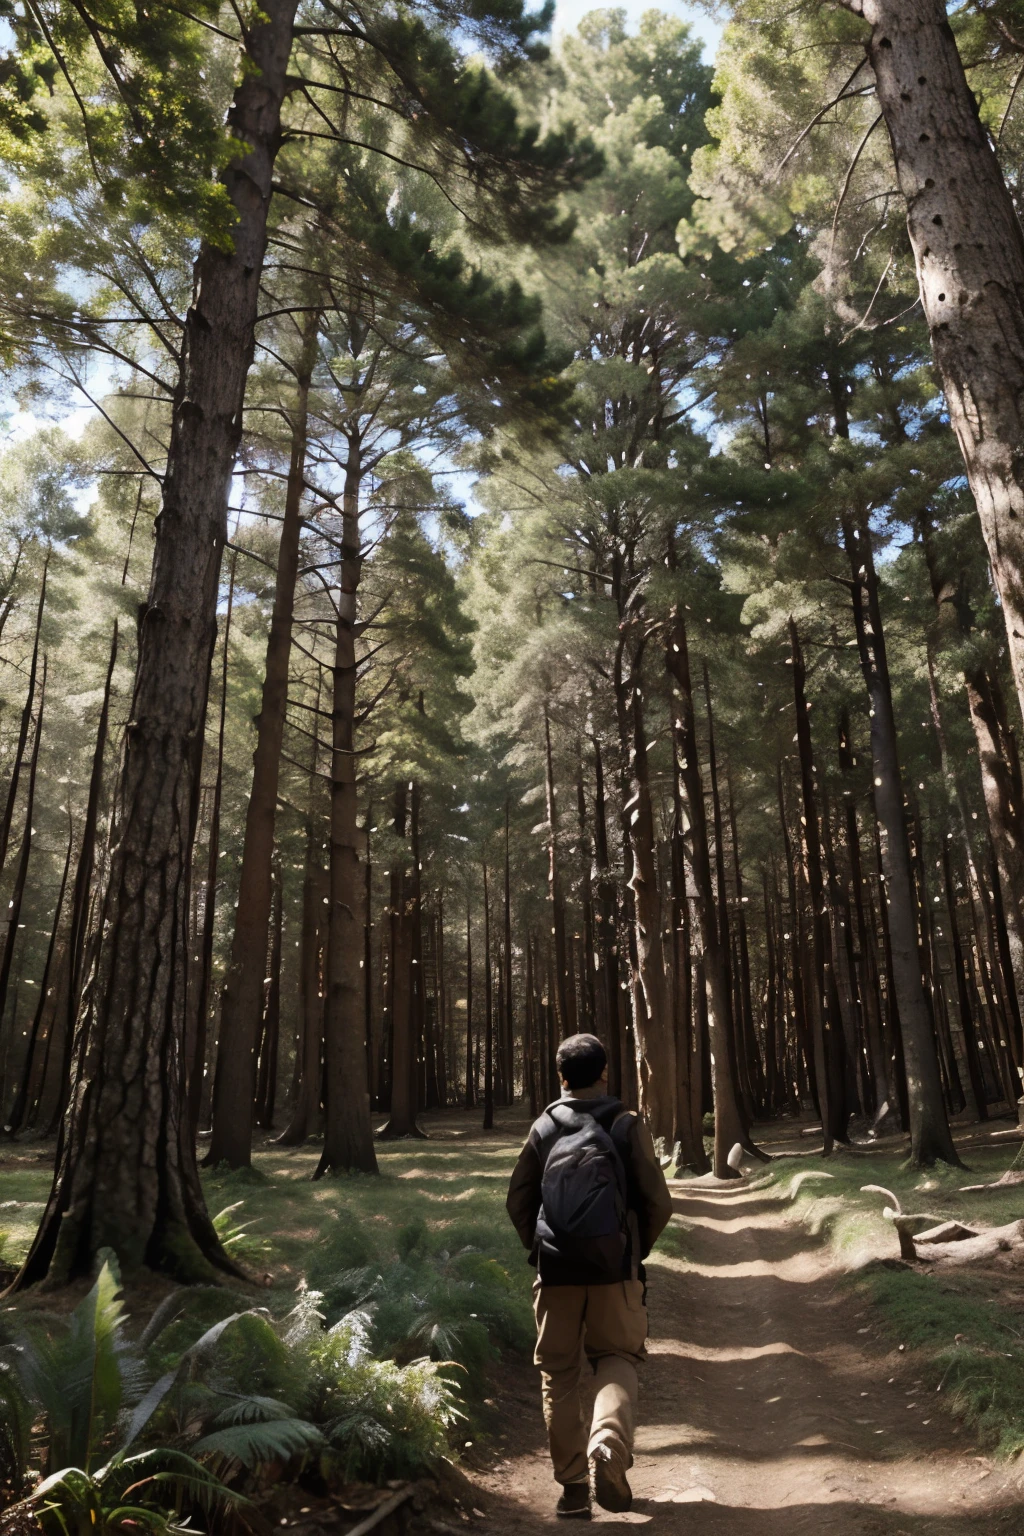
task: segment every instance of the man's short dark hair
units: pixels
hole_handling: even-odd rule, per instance
[[[593,1034],[577,1033],[563,1040],[557,1050],[556,1065],[559,1076],[567,1083],[570,1089],[578,1089],[591,1086],[599,1080],[607,1065],[607,1053],[601,1041]]]

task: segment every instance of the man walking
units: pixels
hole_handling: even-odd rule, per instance
[[[555,1479],[563,1486],[555,1513],[562,1518],[589,1518],[591,1495],[602,1508],[619,1513],[630,1508],[632,1496],[626,1473],[631,1465],[637,1395],[637,1365],[644,1359],[647,1334],[646,1287],[642,1263],[671,1216],[671,1200],[649,1133],[642,1121],[608,1093],[607,1055],[601,1042],[591,1034],[576,1034],[562,1041],[555,1058],[563,1095],[535,1121],[511,1178],[506,1209],[538,1272],[533,1291],[538,1337],[534,1359],[542,1373],[542,1398]],[[580,1381],[584,1355],[594,1370],[597,1392],[590,1432],[581,1415]]]

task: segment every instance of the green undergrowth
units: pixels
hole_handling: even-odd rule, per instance
[[[449,1117],[427,1140],[377,1143],[380,1176],[357,1175],[313,1181],[320,1148],[279,1149],[268,1143],[255,1153],[252,1170],[204,1170],[202,1178],[208,1206],[227,1249],[262,1286],[259,1303],[278,1319],[295,1306],[296,1294],[315,1294],[326,1328],[358,1313],[371,1356],[404,1367],[421,1358],[452,1367],[447,1375],[466,1413],[473,1419],[486,1393],[488,1377],[506,1349],[525,1356],[534,1342],[530,1293],[533,1273],[504,1209],[508,1177],[526,1127],[517,1123],[489,1137],[465,1129],[467,1117]],[[0,1256],[6,1264],[17,1264],[26,1252],[51,1181],[48,1164],[17,1155],[0,1168]],[[182,1349],[238,1304],[237,1292],[204,1288],[193,1293],[182,1317],[167,1330],[168,1348]]]
[[[237,1204],[232,1220],[249,1223],[235,1250],[249,1267],[268,1271],[278,1294],[303,1284],[320,1294],[328,1326],[353,1310],[367,1315],[372,1353],[402,1363],[421,1357],[454,1363],[463,1395],[470,1405],[484,1395],[488,1371],[505,1348],[524,1354],[532,1347],[531,1270],[503,1206],[518,1137],[442,1139],[443,1132],[427,1141],[378,1144],[379,1175],[310,1181],[314,1152],[264,1150],[256,1157],[256,1176],[212,1173],[204,1176],[208,1203],[213,1212]]]
[[[848,1274],[847,1283],[868,1303],[884,1337],[943,1406],[969,1426],[985,1444],[1008,1456],[1024,1451],[1024,1284],[1002,1270],[931,1270],[900,1263],[896,1230],[884,1217],[885,1196],[864,1192],[863,1185],[878,1185],[894,1194],[905,1212],[934,1214],[936,1221],[955,1218],[974,1226],[1004,1225],[1024,1215],[1024,1186],[966,1194],[960,1186],[994,1180],[1009,1166],[1017,1147],[970,1150],[968,1171],[940,1166],[924,1172],[907,1168],[900,1155],[841,1153],[828,1159],[801,1159],[799,1168],[788,1160],[773,1168],[771,1182],[778,1198],[788,1203],[810,1232],[827,1242]]]

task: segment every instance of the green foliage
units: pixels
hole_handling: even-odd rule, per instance
[[[1017,1455],[1024,1446],[1024,1351],[1020,1316],[1015,1300],[1004,1295],[1003,1281],[970,1270],[922,1271],[899,1262],[895,1229],[881,1216],[882,1199],[861,1189],[868,1182],[893,1190],[905,1211],[928,1210],[940,1218],[995,1225],[1011,1221],[1019,1212],[1019,1191],[1011,1185],[965,1196],[958,1187],[965,1182],[963,1170],[934,1170],[923,1176],[895,1154],[829,1159],[826,1167],[773,1171],[769,1178],[783,1198],[790,1199],[799,1218],[831,1245],[850,1270],[849,1284],[868,1300],[888,1341],[904,1350],[908,1363],[940,1406],[959,1417],[1002,1454]],[[971,1153],[972,1182],[995,1178],[1005,1169],[1006,1153],[988,1148]]]
[[[242,1209],[244,1201],[239,1200],[224,1208],[213,1217],[213,1224],[222,1245],[226,1251],[242,1258],[253,1259],[268,1252],[268,1243],[251,1230],[258,1223],[254,1220],[239,1222],[232,1219],[235,1212]]]
[[[929,1389],[940,1393],[945,1409],[960,1417],[1002,1455],[1017,1456],[1024,1447],[1024,1348],[1018,1318],[984,1295],[970,1276],[948,1277],[905,1270],[872,1270],[856,1283],[877,1311],[888,1338],[914,1352]]]
[[[496,1345],[526,1351],[532,1340],[532,1318],[527,1297],[503,1264],[468,1243],[453,1252],[438,1242],[454,1242],[456,1234],[446,1229],[442,1238],[431,1236],[421,1218],[398,1229],[395,1256],[354,1265],[348,1234],[326,1228],[310,1268],[310,1278],[323,1292],[328,1318],[355,1311],[362,1317],[373,1354],[393,1356],[400,1364],[423,1354],[436,1362],[451,1362],[460,1368],[470,1395],[480,1396],[487,1367],[497,1358]]]
[[[145,1378],[140,1356],[124,1337],[124,1304],[114,1255],[107,1254],[92,1290],[73,1312],[66,1328],[32,1327],[14,1351],[14,1363],[24,1396],[42,1415],[46,1424],[48,1465],[52,1468],[77,1467],[87,1474],[106,1455],[121,1412],[142,1397]]]
[[[194,1459],[179,1451],[161,1448],[130,1455],[116,1454],[107,1464],[92,1473],[70,1466],[43,1479],[26,1501],[46,1536],[121,1536],[141,1531],[153,1536],[170,1536],[188,1529],[188,1518],[182,1519],[182,1507],[228,1510],[244,1502]]]
[[[100,0],[94,5],[59,5],[44,12],[35,6],[5,3],[0,12],[14,36],[14,46],[0,62],[0,150],[16,162],[26,150],[30,168],[41,137],[60,131],[61,109],[44,109],[43,92],[54,90],[83,147],[109,212],[143,225],[157,215],[225,242],[232,214],[216,171],[236,150],[221,125],[217,103],[204,84],[211,56],[204,24],[212,19],[215,7],[199,4],[191,14],[168,7],[141,8],[118,0]]]

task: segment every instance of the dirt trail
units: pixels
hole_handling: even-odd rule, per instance
[[[636,1461],[631,1477],[636,1503],[628,1516],[597,1514],[600,1524],[654,1524],[668,1536],[787,1536],[826,1531],[832,1536],[961,1536],[987,1525],[998,1531],[1024,1527],[1024,1471],[982,1455],[937,1403],[934,1389],[918,1389],[903,1356],[880,1340],[850,1289],[840,1284],[827,1252],[768,1195],[690,1189],[675,1192],[676,1221],[686,1225],[685,1260],[658,1255],[650,1266],[651,1358],[642,1375]],[[551,1523],[555,1489],[546,1459],[535,1372],[506,1374],[497,1398],[508,1456],[472,1473],[489,1526],[521,1536]]]

